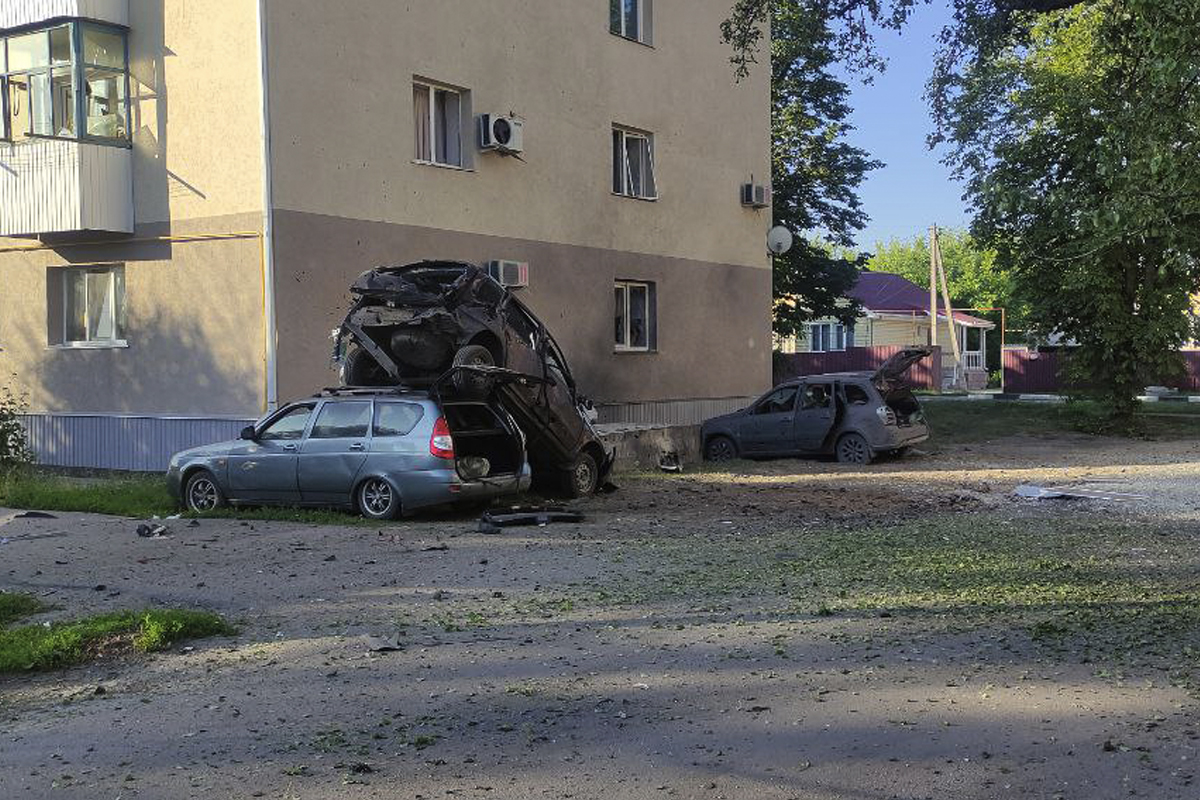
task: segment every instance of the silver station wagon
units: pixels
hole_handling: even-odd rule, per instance
[[[488,401],[439,402],[428,392],[381,388],[328,390],[312,398],[288,404],[241,432],[240,439],[185,450],[172,456],[167,473],[169,489],[190,512],[205,513],[227,504],[273,504],[354,508],[367,518],[388,519],[423,508],[459,502],[482,502],[528,489],[532,475],[526,460],[524,436],[510,416],[500,407]]]

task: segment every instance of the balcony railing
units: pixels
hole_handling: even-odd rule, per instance
[[[0,144],[0,236],[29,236],[41,234],[90,231],[124,233],[133,233],[132,162],[130,148],[62,139],[25,140],[18,144]]]

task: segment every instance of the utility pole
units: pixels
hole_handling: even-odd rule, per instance
[[[937,346],[937,302],[936,259],[935,255],[937,244],[937,225],[929,227],[930,255],[930,280],[929,284],[930,300],[930,318],[931,322],[929,342],[931,346]]]
[[[957,332],[948,290],[948,286],[940,250],[940,242],[936,226],[932,227],[933,235],[933,245],[931,251],[931,261],[935,264],[934,271],[939,279],[941,288],[944,305],[947,315],[948,327],[954,360],[954,380],[957,385],[962,364]],[[934,297],[935,313],[933,328],[935,331],[937,326],[936,313],[936,293],[931,283],[931,293]]]

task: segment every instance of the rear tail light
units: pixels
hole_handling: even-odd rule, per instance
[[[450,459],[454,458],[453,440],[447,423],[444,417],[439,416],[434,425],[433,431],[430,439],[429,448],[431,455],[441,458]]]
[[[878,406],[876,412],[881,421],[886,425],[897,425],[897,418],[895,412],[889,406]]]

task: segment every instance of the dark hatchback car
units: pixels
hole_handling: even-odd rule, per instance
[[[866,464],[880,453],[902,454],[909,446],[928,440],[929,430],[919,403],[902,378],[915,363],[929,355],[929,349],[912,347],[894,355],[874,372],[849,372],[806,376],[779,384],[745,409],[705,421],[701,431],[703,450],[706,459],[719,462],[742,456],[835,455],[840,462]]]
[[[368,518],[387,519],[427,507],[462,502],[484,502],[528,489],[531,477],[524,453],[524,438],[511,417],[494,403],[457,399],[436,399],[424,391],[370,390],[330,390],[311,398],[289,404],[243,430],[240,439],[185,450],[172,457],[167,472],[168,487],[183,506],[196,513],[207,513],[228,503],[352,507]]]
[[[516,420],[528,439],[528,458],[538,483],[557,487],[571,496],[589,495],[603,484],[614,459],[603,445],[591,421],[591,403],[580,394],[561,350],[543,323],[507,289],[474,264],[450,261],[426,261],[407,265],[381,267],[362,273],[350,288],[356,300],[335,335],[334,360],[341,365],[342,382],[348,386],[436,386],[449,374],[459,392],[493,396]],[[514,379],[525,375],[533,380]]]

